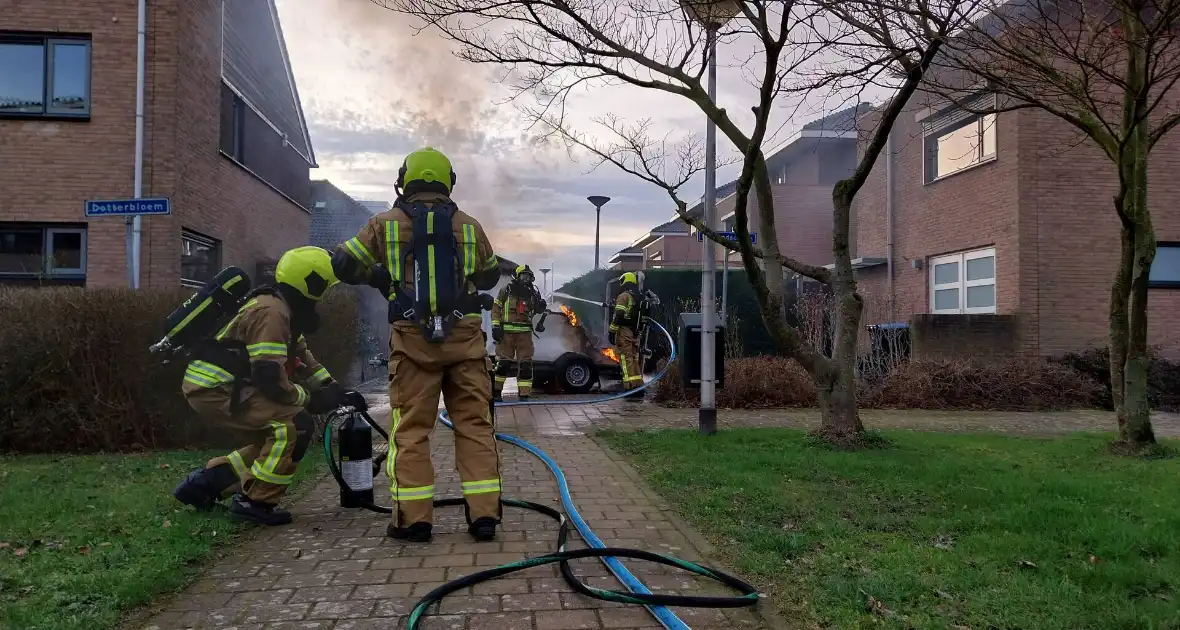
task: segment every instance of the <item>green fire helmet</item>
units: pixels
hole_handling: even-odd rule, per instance
[[[427,183],[438,183],[443,185],[449,194],[453,189],[457,178],[450,161],[443,153],[428,146],[408,154],[399,170],[396,184],[398,188],[403,188],[410,182],[419,181]]]
[[[331,254],[323,248],[312,246],[303,246],[285,252],[277,262],[275,272],[275,281],[292,287],[307,298],[317,301],[322,298],[327,289],[338,283],[331,262]]]

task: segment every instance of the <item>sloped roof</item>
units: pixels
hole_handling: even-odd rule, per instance
[[[243,100],[284,136],[288,144],[312,166],[316,166],[314,154],[274,0],[236,0],[222,3],[222,78]]]
[[[856,122],[862,115],[872,109],[872,104],[865,102],[839,111],[806,124],[801,128],[805,131],[831,131],[844,132],[857,130]]]
[[[651,233],[661,233],[684,234],[690,233],[691,229],[689,225],[682,220],[678,218],[660,225],[650,230]]]

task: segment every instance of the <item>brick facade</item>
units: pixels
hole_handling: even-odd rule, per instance
[[[925,184],[923,130],[915,115],[922,109],[917,104],[901,115],[894,130],[893,289],[889,290],[886,265],[859,271],[861,291],[893,301],[892,321],[908,321],[913,315],[932,312],[930,259],[945,254],[990,247],[995,248],[996,314],[1017,316],[1011,329],[1013,353],[1052,356],[1105,343],[1110,286],[1118,260],[1119,234],[1111,200],[1116,191],[1116,175],[1110,161],[1066,123],[1034,109],[998,114],[995,159]],[[1180,240],[1180,182],[1172,175],[1180,163],[1180,135],[1172,133],[1157,146],[1150,158],[1150,204],[1159,241]],[[856,256],[886,258],[889,254],[886,217],[886,155],[882,154],[856,201]],[[1180,291],[1152,288],[1149,303],[1149,342],[1162,347],[1169,356],[1180,355]]]
[[[141,287],[175,287],[180,281],[182,228],[221,241],[221,265],[237,264],[254,275],[257,262],[307,242],[310,214],[306,207],[309,164],[274,155],[286,167],[288,179],[303,183],[301,200],[281,193],[219,151],[221,123],[221,2],[217,0],[149,0],[146,67],[144,197],[171,197],[174,215],[142,219]],[[27,222],[86,226],[86,286],[126,286],[125,220],[114,217],[86,220],[83,208],[86,199],[121,199],[133,197],[137,3],[133,0],[81,4],[59,0],[17,0],[6,9],[3,30],[91,35],[91,114],[89,120],[0,119],[0,136],[5,139],[0,161],[0,225]]]

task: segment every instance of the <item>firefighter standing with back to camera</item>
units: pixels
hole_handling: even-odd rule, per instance
[[[643,315],[641,311],[641,293],[640,281],[642,273],[627,272],[622,275],[620,281],[621,293],[617,296],[609,331],[609,342],[618,347],[623,389],[628,391],[640,388],[643,384],[641,356],[638,331]],[[644,395],[641,390],[627,396],[631,399],[642,400]]]
[[[423,543],[431,539],[435,474],[430,457],[429,437],[436,422],[440,392],[454,426],[456,456],[470,533],[477,541],[493,540],[501,517],[499,461],[491,411],[492,386],[488,371],[480,291],[492,290],[500,279],[498,260],[479,221],[458,209],[450,197],[457,178],[446,155],[428,146],[408,155],[399,171],[397,185],[399,195],[392,209],[374,216],[356,237],[337,247],[332,260],[341,282],[378,287],[389,299],[390,327],[389,394],[391,410],[390,453],[386,465],[394,506],[388,536]]]
[[[193,410],[243,436],[248,445],[209,461],[204,468],[193,471],[174,491],[175,498],[200,510],[212,509],[222,496],[235,492],[228,511],[232,517],[269,526],[291,523],[290,512],[277,507],[310,443],[314,429],[312,414],[326,413],[356,394],[346,393],[307,348],[305,335],[313,333],[320,327],[316,306],[327,290],[337,283],[328,251],[308,245],[288,251],[277,261],[274,286],[263,286],[247,295],[245,304],[215,336],[197,344],[185,374],[182,391]]]
[[[513,272],[511,281],[502,289],[494,302],[491,314],[493,339],[496,344],[495,400],[500,401],[507,376],[517,377],[519,399],[527,400],[531,393],[533,374],[532,358],[534,353],[533,330],[533,317],[546,310],[547,304],[541,297],[534,284],[535,277],[527,265],[520,265]]]

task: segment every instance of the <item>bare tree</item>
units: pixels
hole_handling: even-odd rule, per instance
[[[1109,336],[1111,383],[1121,442],[1134,449],[1155,443],[1147,394],[1147,374],[1150,361],[1147,334],[1148,277],[1156,249],[1156,238],[1148,205],[1147,159],[1155,145],[1180,122],[1180,95],[1173,89],[1180,78],[1180,0],[1022,0],[991,7],[986,17],[972,23],[947,43],[944,53],[937,58],[927,83],[940,97],[976,114],[1038,108],[1068,123],[1099,147],[1117,174],[1118,186],[1112,201],[1120,226],[1120,258],[1110,293]],[[998,95],[993,106],[981,111],[971,98],[981,93]]]
[[[822,419],[819,435],[836,445],[855,446],[864,432],[856,404],[856,347],[863,304],[857,290],[850,257],[851,204],[884,147],[888,131],[915,90],[943,42],[962,22],[961,0],[922,0],[923,11],[896,15],[884,12],[874,3],[858,0],[829,3],[807,0],[461,0],[371,0],[380,5],[417,18],[460,46],[459,56],[471,62],[501,65],[513,69],[515,95],[532,94],[539,104],[525,110],[567,140],[579,144],[601,158],[668,191],[682,219],[725,248],[739,252],[770,335],[778,351],[800,363],[817,381]],[[787,93],[866,86],[885,76],[902,76],[888,85],[895,93],[879,113],[879,121],[852,176],[838,183],[833,190],[833,246],[834,271],[789,257],[779,250],[771,182],[764,153],[771,115]],[[564,110],[571,91],[590,84],[624,84],[668,93],[690,101],[711,120],[741,155],[742,168],[735,195],[735,239],[724,238],[693,216],[676,192],[700,166],[692,140],[672,148],[651,138],[645,123],[629,126],[610,116],[599,120],[614,138],[604,145],[570,128]],[[722,2],[736,10],[736,16],[716,33],[719,40],[750,42],[757,52],[746,66],[758,93],[747,129],[709,97],[702,81],[708,62],[708,32],[689,14]],[[830,358],[806,342],[786,320],[784,268],[831,286],[835,296],[837,329]],[[757,202],[764,246],[752,245],[746,203],[752,190]],[[828,19],[834,8],[850,22]],[[877,39],[865,36],[862,29],[884,33]]]

